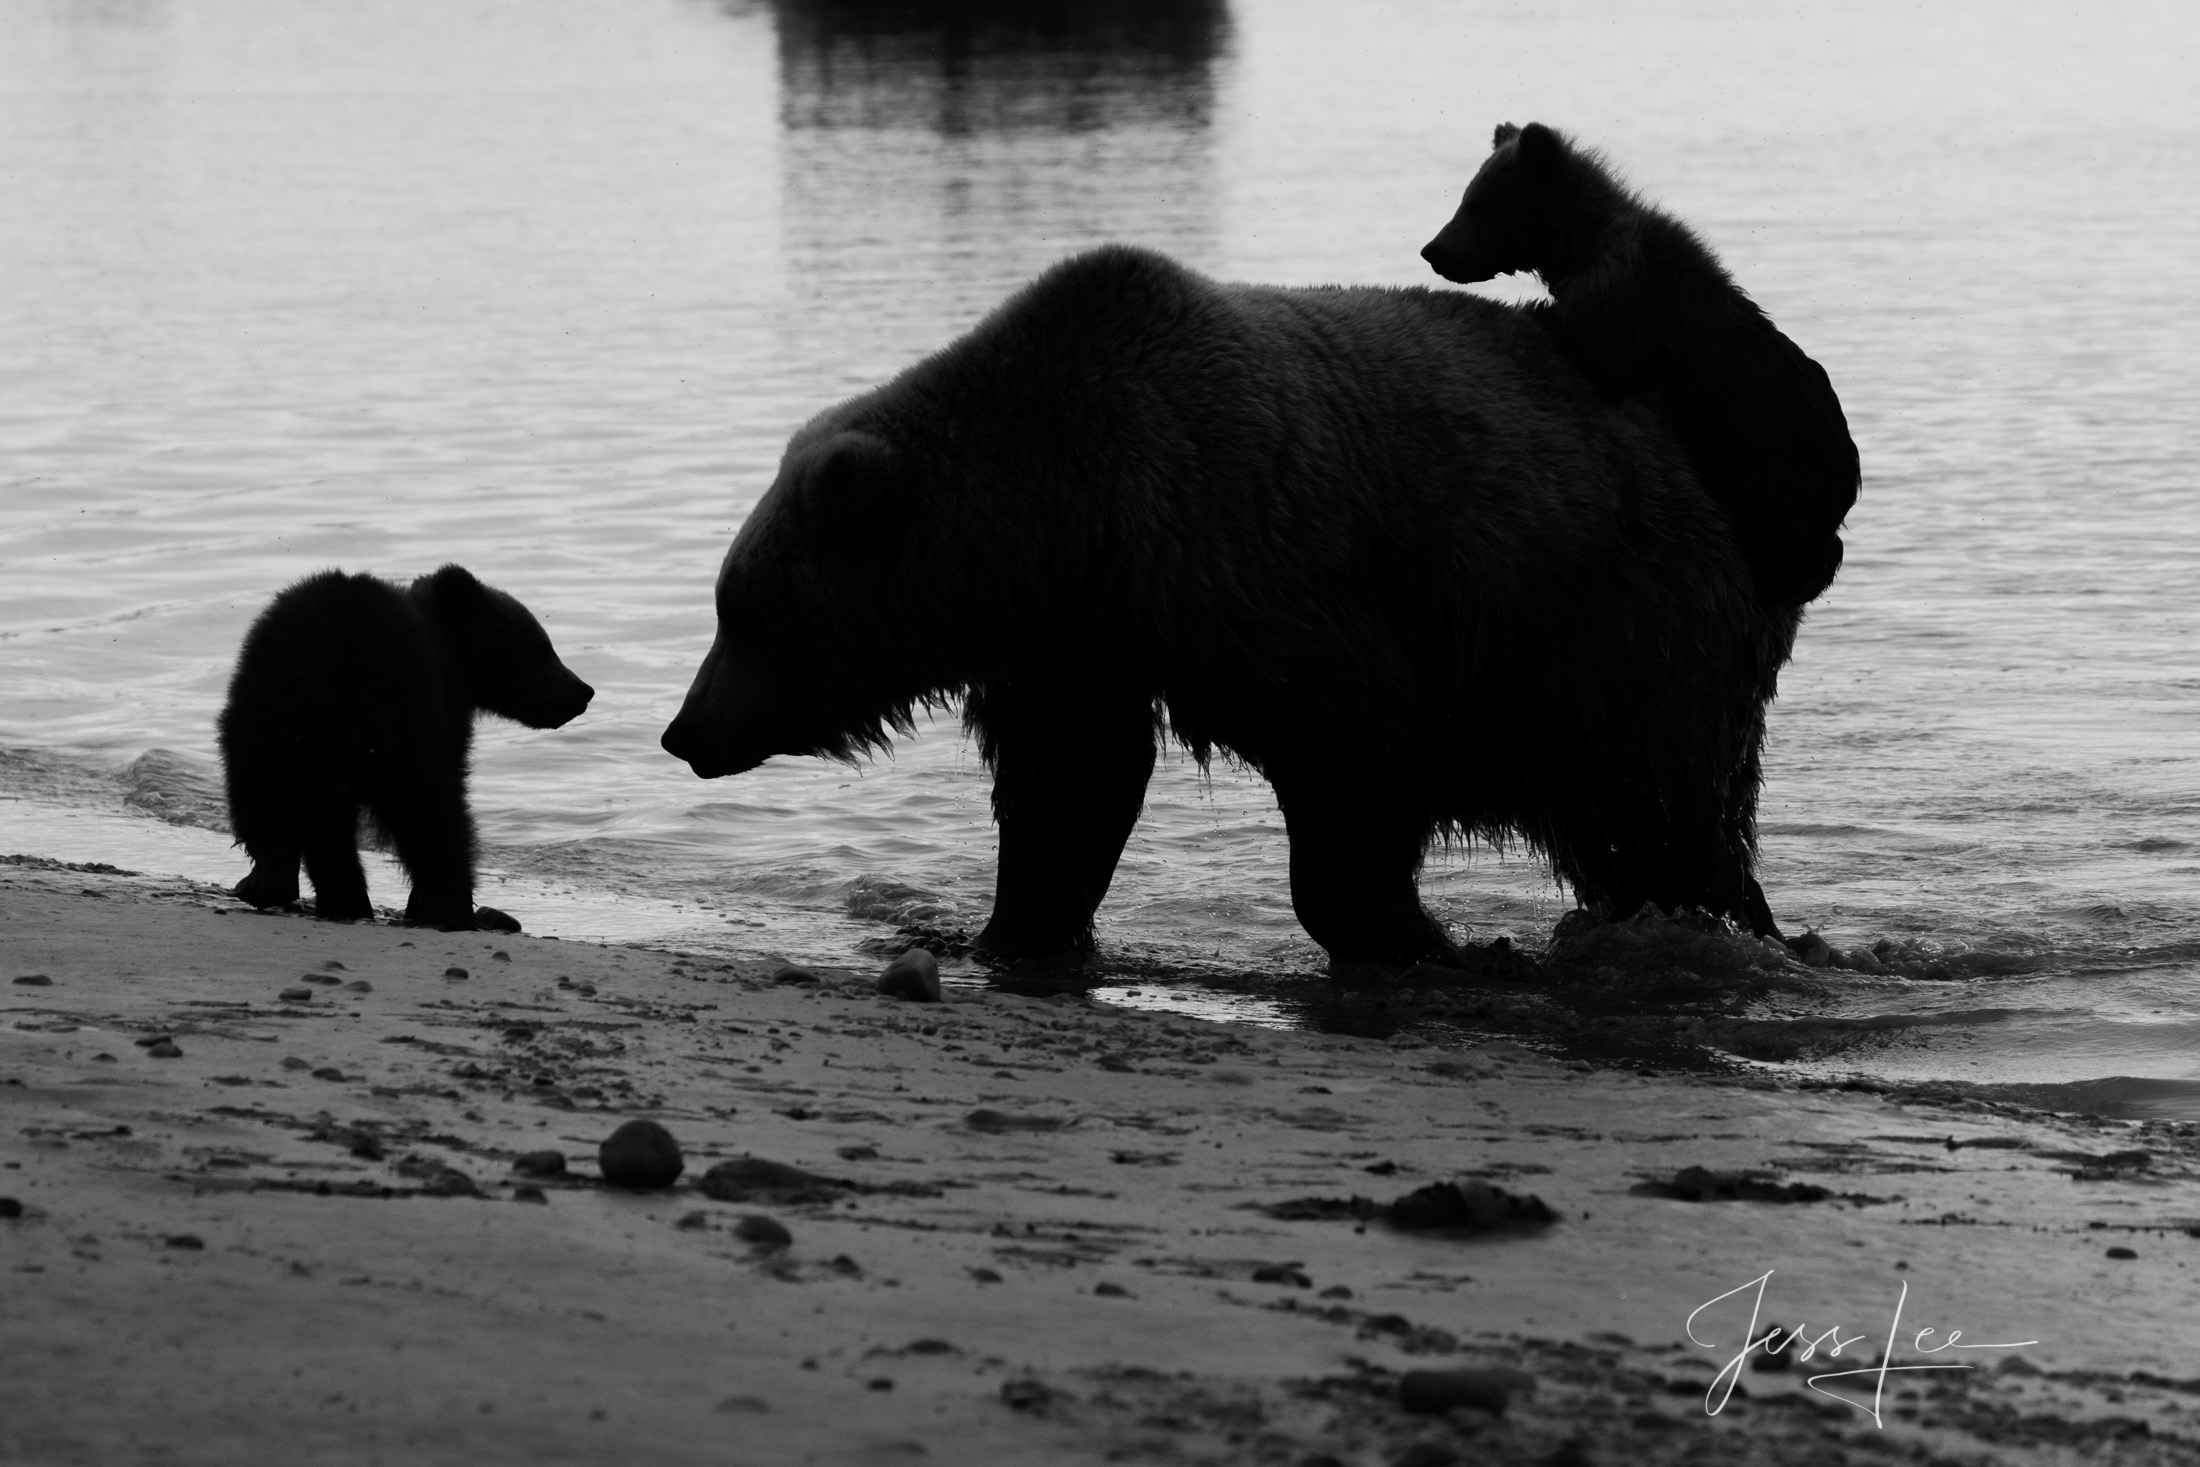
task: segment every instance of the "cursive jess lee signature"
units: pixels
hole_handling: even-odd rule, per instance
[[[1871,1336],[1862,1332],[1847,1337],[1838,1323],[1816,1333],[1801,1325],[1786,1330],[1776,1326],[1758,1332],[1766,1289],[1776,1270],[1771,1270],[1706,1302],[1689,1314],[1685,1330],[1691,1342],[1705,1348],[1723,1348],[1715,1341],[1698,1337],[1698,1317],[1739,1295],[1750,1294],[1750,1319],[1741,1344],[1713,1379],[1705,1395],[1705,1413],[1716,1416],[1724,1409],[1750,1356],[1758,1351],[1773,1357],[1800,1346],[1797,1361],[1808,1364],[1822,1348],[1830,1359],[1838,1359],[1845,1348],[1869,1343]],[[1809,1389],[1864,1412],[1883,1430],[1882,1406],[1888,1375],[1921,1371],[1974,1369],[1969,1363],[1950,1361],[1895,1364],[1909,1288],[1903,1279],[1886,1337],[1886,1344],[1875,1364],[1808,1375],[1804,1383]],[[2040,1343],[2036,1340],[1993,1343],[1962,1343],[1962,1329],[1949,1330],[1938,1344],[1926,1342],[1943,1331],[1929,1327],[1917,1330],[1909,1348],[1918,1356],[1932,1356],[1948,1350],[2011,1349]],[[1872,1377],[1869,1403],[1821,1384],[1856,1377]]]

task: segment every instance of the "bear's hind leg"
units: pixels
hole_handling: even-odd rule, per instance
[[[976,946],[1003,958],[1037,957],[1091,946],[1093,919],[1142,806],[1157,750],[1153,699],[1131,692],[1021,685],[973,696],[969,715],[994,776],[993,805],[1000,836],[995,905]]]
[[[373,916],[364,875],[357,851],[357,805],[351,798],[331,792],[316,799],[301,814],[305,871],[315,891],[316,915],[324,920],[355,921]]]
[[[1334,964],[1461,964],[1462,954],[1420,904],[1416,881],[1433,823],[1418,811],[1387,806],[1365,792],[1334,789],[1323,783],[1277,778],[1270,773],[1287,826],[1292,904],[1304,930],[1328,951]]]

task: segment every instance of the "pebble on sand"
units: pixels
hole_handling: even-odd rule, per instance
[[[162,1039],[146,1047],[144,1052],[150,1057],[167,1058],[182,1057],[182,1050],[170,1040]]]
[[[14,986],[33,986],[38,987],[51,986],[53,981],[48,974],[25,974],[12,979]]]
[[[458,979],[466,979],[470,977],[468,970],[456,965],[445,968],[443,976],[447,978]]]
[[[201,1238],[192,1234],[168,1235],[164,1240],[166,1246],[173,1249],[194,1250],[204,1250],[205,1244]]]
[[[1533,1385],[1519,1372],[1474,1369],[1409,1371],[1400,1379],[1399,1402],[1406,1411],[1422,1414],[1438,1414],[1464,1405],[1495,1415],[1504,1415],[1512,1389],[1523,1384]]]
[[[661,1124],[643,1118],[621,1124],[599,1147],[599,1167],[604,1180],[611,1185],[631,1190],[656,1190],[671,1186],[684,1170],[684,1159],[677,1142]]]
[[[550,1149],[542,1149],[525,1153],[514,1159],[513,1170],[528,1176],[544,1177],[564,1175],[566,1169],[566,1159],[562,1152]]]
[[[1520,1196],[1474,1178],[1461,1181],[1433,1184],[1404,1195],[1391,1204],[1386,1215],[1391,1226],[1408,1231],[1419,1230],[1443,1232],[1528,1231],[1544,1227],[1557,1220],[1557,1214],[1535,1195]]]
[[[530,1185],[522,1185],[514,1187],[511,1201],[524,1203],[547,1204],[548,1200],[547,1196],[541,1188]]]
[[[2138,1256],[2134,1249],[2123,1246],[2114,1246],[2106,1249],[2106,1256],[2111,1259],[2118,1260],[2135,1260]]]
[[[759,1247],[776,1249],[790,1246],[792,1242],[791,1232],[776,1219],[763,1215],[748,1215],[741,1218],[733,1229],[734,1235],[743,1241]]]
[[[0,1219],[16,1219],[22,1217],[24,1209],[23,1205],[18,1199],[11,1197],[0,1197]]]
[[[903,998],[918,1002],[940,1002],[942,994],[937,961],[931,952],[922,948],[912,948],[895,959],[883,970],[876,984],[877,991],[883,995]]]
[[[281,1002],[291,1003],[311,1001],[313,995],[313,989],[299,986],[282,989],[277,996]]]
[[[1446,1443],[1435,1441],[1418,1441],[1410,1444],[1389,1460],[1388,1467],[1456,1467],[1463,1459],[1458,1451]]]

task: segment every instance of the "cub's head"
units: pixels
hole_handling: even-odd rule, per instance
[[[461,566],[451,564],[415,581],[408,592],[456,660],[472,706],[538,729],[558,728],[586,710],[595,690],[565,667],[538,621],[516,598],[483,584]]]
[[[889,729],[909,730],[912,710],[935,680],[927,670],[934,650],[912,619],[936,620],[934,582],[942,567],[924,564],[928,530],[908,453],[877,434],[840,427],[830,412],[791,441],[773,486],[757,503],[725,556],[716,585],[717,634],[660,746],[705,778],[739,774],[776,755],[815,755],[843,759],[889,744]]]
[[[1522,128],[1506,122],[1495,129],[1492,151],[1467,187],[1455,216],[1420,253],[1439,274],[1457,284],[1477,283],[1510,272],[1536,271],[1549,283],[1586,263],[1621,193],[1592,156],[1578,152],[1563,134],[1536,122]]]

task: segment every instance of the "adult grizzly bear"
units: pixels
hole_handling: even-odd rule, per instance
[[[1456,291],[1220,285],[1146,250],[1109,246],[1058,264],[951,346],[806,424],[725,558],[716,589],[718,634],[662,744],[705,778],[736,774],[780,753],[850,758],[908,728],[914,708],[958,696],[991,770],[1001,843],[995,907],[979,945],[1007,957],[1084,945],[1141,802],[1164,724],[1201,759],[1226,749],[1269,778],[1287,823],[1294,911],[1335,960],[1404,963],[1460,956],[1419,904],[1415,876],[1432,836],[1517,837],[1545,855],[1584,900],[1625,914],[1647,900],[1699,906],[1772,929],[1750,873],[1763,715],[1798,617],[1757,599],[1741,548],[1653,413],[1604,403],[1527,316]]]
[[[1665,414],[1710,495],[1727,515],[1753,566],[1761,595],[1781,605],[1803,606],[1831,584],[1844,554],[1838,531],[1858,495],[1861,465],[1839,401],[1825,371],[1772,323],[1690,229],[1622,187],[1598,157],[1547,126],[1502,124],[1453,218],[1421,252],[1438,274],[1462,284],[1531,269],[1549,286],[1553,304],[1534,309],[1569,359],[1612,401],[1644,400]]]
[[[464,791],[475,713],[489,711],[535,728],[558,728],[587,708],[594,690],[564,667],[537,620],[515,598],[484,585],[459,565],[449,565],[402,588],[368,575],[328,569],[281,591],[247,631],[219,726],[233,833],[255,864],[234,894],[260,908],[296,902],[301,858],[315,890],[318,917],[352,921],[373,915],[355,841],[362,808],[382,827],[412,880],[406,920],[451,929],[519,930],[509,915],[472,905],[475,839]]]

